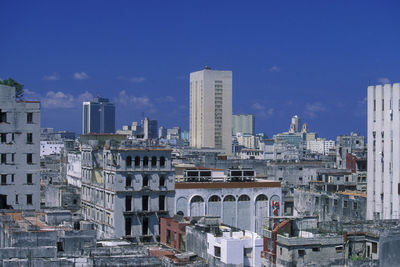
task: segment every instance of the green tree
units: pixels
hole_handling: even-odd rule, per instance
[[[8,86],[15,87],[16,89],[16,99],[18,100],[22,100],[24,92],[23,89],[24,85],[17,82],[14,79],[10,78],[9,79],[1,80],[0,79],[0,84],[6,85]]]

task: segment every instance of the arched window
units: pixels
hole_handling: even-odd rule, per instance
[[[200,196],[197,195],[195,196],[191,199],[191,203],[200,202],[204,202],[204,199]]]
[[[131,187],[132,183],[131,185],[132,178],[129,176],[127,176],[126,179],[126,187]]]
[[[241,195],[238,200],[239,201],[250,201],[250,197],[246,195]]]
[[[266,197],[264,194],[261,194],[257,196],[256,201],[268,201],[267,195]]]
[[[221,200],[221,198],[219,196],[215,195],[214,195],[209,198],[209,202],[220,202]]]
[[[154,167],[157,165],[157,157],[153,156],[151,159],[151,166]]]
[[[137,156],[135,158],[135,167],[136,167],[140,166],[140,158],[141,157]]]
[[[160,158],[160,166],[163,167],[165,166],[165,158],[166,157],[162,156]]]
[[[132,157],[131,156],[127,156],[126,159],[126,167],[131,167],[132,165]]]
[[[229,195],[224,198],[224,202],[227,201],[232,202],[230,201],[235,201],[235,197],[231,195]]]
[[[165,186],[165,176],[163,175],[161,175],[159,179],[159,185],[161,186]]]
[[[143,176],[143,187],[148,186],[149,180],[149,179],[148,175],[144,175],[146,176]]]
[[[143,166],[147,167],[149,163],[149,159],[146,155],[143,159]]]

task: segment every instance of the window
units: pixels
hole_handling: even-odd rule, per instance
[[[1,143],[6,143],[7,141],[7,134],[5,133],[1,133],[1,138],[0,136],[1,140]]]
[[[171,231],[169,230],[167,230],[166,236],[166,240],[167,244],[168,244],[172,243],[170,242],[171,240],[170,236],[171,238]]]
[[[305,254],[305,250],[298,250],[298,255],[299,257],[303,257]]]
[[[346,208],[347,208],[348,204],[349,203],[345,200],[343,203],[343,207]]]
[[[148,186],[149,180],[148,176],[146,174],[143,178],[143,186],[142,184],[143,187]]]
[[[282,247],[280,247],[280,255],[282,255]]]
[[[7,113],[2,111],[0,108],[0,123],[4,123],[7,122]]]
[[[377,251],[377,243],[376,242],[372,242],[372,253],[375,253],[376,255]]]
[[[27,164],[32,164],[33,163],[32,160],[32,155],[33,154],[29,153],[27,155]]]
[[[64,242],[57,242],[57,251],[60,252],[64,251]]]
[[[126,159],[126,167],[131,167],[132,165],[132,160],[131,156],[127,156]]]
[[[27,184],[32,184],[32,174],[27,174]]]
[[[319,252],[320,250],[320,248],[318,247],[313,247],[312,250],[314,252]]]
[[[19,204],[19,197],[17,193],[15,196],[15,204]]]
[[[26,194],[26,199],[27,205],[32,205],[32,194],[28,194],[27,196]]]
[[[159,209],[160,211],[164,211],[165,209],[165,196],[163,195],[161,196],[159,196]]]
[[[148,167],[149,161],[148,157],[146,155],[143,159],[143,166]]]
[[[160,187],[161,186],[165,186],[165,176],[161,175],[159,179],[160,179],[159,182]]]
[[[221,257],[221,248],[217,246],[214,246],[214,256],[217,257]]]
[[[7,183],[7,175],[3,174],[2,176],[1,174],[1,185],[6,185]]]
[[[130,196],[126,196],[125,199],[125,211],[131,211],[132,207],[132,197]]]
[[[142,210],[144,211],[148,211],[148,206],[149,196],[142,196]]]
[[[337,253],[341,253],[343,250],[343,246],[338,246],[335,248]]]
[[[163,167],[165,166],[165,157],[163,156],[161,157],[160,158],[160,166]]]
[[[127,176],[126,179],[126,187],[131,187],[132,185],[132,184],[131,181],[132,183],[132,178],[129,176]]]
[[[131,234],[131,218],[127,217],[129,218],[125,218],[125,234],[126,236],[130,236]]]
[[[7,154],[1,154],[1,164],[6,164],[6,157],[7,159],[6,155]]]
[[[28,144],[32,144],[33,140],[33,134],[31,133],[27,133],[27,142]]]
[[[14,183],[14,174],[11,174],[11,183]]]
[[[140,166],[140,158],[141,157],[137,156],[135,158],[135,167],[136,167]]]
[[[151,166],[154,167],[157,165],[157,159],[154,155],[151,159]]]
[[[27,123],[29,124],[33,123],[33,113],[32,112],[28,112],[27,115]]]
[[[143,217],[142,226],[142,235],[148,235],[148,231],[149,219],[148,217]]]
[[[357,202],[354,202],[353,205],[353,209],[355,209],[356,211],[357,207]]]
[[[251,247],[249,248],[244,248],[243,253],[244,251],[244,257],[246,257],[251,258],[252,256],[252,248]]]

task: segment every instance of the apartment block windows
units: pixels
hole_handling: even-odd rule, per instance
[[[144,175],[143,178],[143,185],[141,186],[145,187],[149,185],[149,177],[146,175]]]
[[[7,162],[7,154],[1,154],[1,164],[6,164]]]
[[[27,184],[32,184],[32,174],[27,174],[26,178],[27,176]]]
[[[7,141],[7,134],[5,133],[1,133],[0,135],[1,143],[6,143]]]
[[[132,177],[131,176],[127,176],[126,179],[126,187],[131,187],[132,185]]]
[[[32,205],[33,204],[32,199],[32,194],[28,194],[27,193],[26,198],[27,205]]]
[[[7,183],[7,175],[3,174],[2,176],[1,174],[1,185],[6,185]]]
[[[28,124],[32,124],[33,122],[33,113],[32,112],[28,112],[27,115],[27,122]]]
[[[33,154],[29,153],[28,152],[26,159],[27,164],[33,164]]]
[[[142,196],[142,210],[144,211],[148,211],[148,208],[149,196]]]
[[[125,199],[125,211],[131,211],[132,209],[132,197],[130,196],[126,196]]]
[[[161,195],[163,196],[159,196],[159,209],[160,211],[164,211],[165,209],[165,196]]]
[[[2,111],[0,108],[0,123],[4,123],[7,122],[7,113]]]
[[[27,133],[27,144],[32,144],[33,140],[33,134],[31,133]]]

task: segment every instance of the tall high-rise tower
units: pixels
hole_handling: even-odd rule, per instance
[[[83,102],[83,119],[82,132],[83,134],[94,133],[115,133],[115,108],[114,104],[110,102],[107,98],[95,97],[93,101]]]
[[[190,146],[198,148],[203,148],[203,147],[224,149],[226,154],[231,154],[232,148],[232,71],[222,71],[212,70],[206,67],[205,69],[196,72],[190,73]]]
[[[367,181],[367,219],[399,219],[400,181],[400,83],[390,84],[372,86],[368,86],[368,162],[367,166],[368,170]]]

